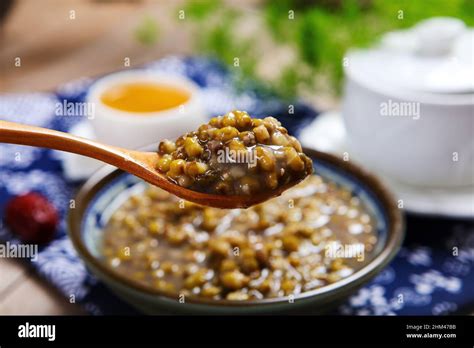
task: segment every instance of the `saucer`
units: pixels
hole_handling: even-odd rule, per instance
[[[62,164],[63,174],[66,180],[70,182],[79,182],[85,180],[105,164],[102,162],[92,158],[86,157],[72,153],[59,151],[54,151],[54,157],[60,160]],[[71,127],[68,132],[73,135],[93,140],[97,138],[91,125],[88,120],[84,120]]]
[[[375,173],[399,199],[403,201],[403,206],[406,211],[410,213],[455,218],[474,218],[474,187],[450,188],[449,189],[416,187],[399,182],[380,173]],[[299,138],[303,146],[330,153],[341,157],[345,151],[350,152],[346,140],[346,133],[341,113],[337,111],[331,111],[320,115],[309,125],[301,131]],[[355,159],[354,163],[364,166]],[[351,152],[351,162],[354,157]]]

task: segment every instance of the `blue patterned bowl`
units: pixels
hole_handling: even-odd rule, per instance
[[[69,219],[69,230],[72,241],[79,254],[94,274],[106,284],[121,298],[145,313],[156,314],[188,313],[195,314],[254,314],[277,313],[319,313],[324,311],[338,303],[371,279],[395,256],[401,244],[404,234],[404,219],[393,198],[378,180],[358,167],[331,155],[308,149],[303,150],[313,159],[315,172],[349,189],[360,198],[375,219],[378,242],[375,249],[375,257],[362,268],[351,275],[335,283],[296,295],[293,302],[286,297],[247,301],[212,300],[197,298],[189,298],[184,305],[178,301],[178,297],[169,295],[142,285],[129,279],[107,267],[103,262],[100,251],[103,229],[110,217],[120,204],[132,194],[143,189],[145,185],[140,179],[116,169],[109,167],[102,168],[86,182],[78,194],[76,201],[76,209],[72,210]]]

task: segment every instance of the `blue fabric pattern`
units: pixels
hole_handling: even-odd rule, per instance
[[[399,254],[376,278],[352,296],[336,310],[334,314],[353,315],[442,315],[452,313],[466,313],[474,309],[474,221],[407,216],[407,237]],[[30,263],[38,274],[52,284],[68,299],[74,294],[75,301],[92,314],[136,314],[135,310],[119,299],[89,272],[79,258],[66,234],[65,215],[78,187],[78,183],[67,182],[62,174],[61,164],[54,151],[16,145],[0,144],[0,214],[2,218],[6,202],[13,196],[31,191],[42,192],[59,210],[61,221],[56,238],[49,244],[41,249],[37,261]],[[202,87],[204,101],[210,113],[216,115],[235,108],[244,109],[257,116],[272,115],[280,119],[290,132],[295,134],[316,117],[317,112],[302,102],[294,102],[294,115],[288,112],[289,103],[281,100],[251,82],[237,88],[235,75],[216,61],[200,57],[169,57],[144,66],[144,68],[178,74],[189,77]],[[82,101],[93,79],[81,79],[63,85],[54,93],[0,94],[0,115],[7,120],[67,131],[72,126],[85,119],[80,116],[55,115],[56,102],[73,102]],[[0,239],[18,243],[5,225],[0,224]]]

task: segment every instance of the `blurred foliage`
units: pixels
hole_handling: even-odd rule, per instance
[[[187,2],[184,8],[186,19],[190,19],[196,22],[199,26],[199,31],[195,38],[196,48],[202,53],[216,57],[228,65],[236,68],[236,84],[238,88],[246,85],[246,80],[250,77],[255,77],[255,70],[257,63],[257,57],[254,53],[254,46],[257,44],[253,38],[244,38],[238,35],[239,34],[235,29],[238,22],[245,13],[224,5],[221,0],[196,0]]]
[[[135,28],[134,34],[137,40],[141,43],[145,45],[150,45],[155,44],[158,40],[159,34],[159,30],[157,22],[151,17],[147,16],[142,21],[136,29]]]
[[[288,45],[295,50],[297,60],[282,68],[276,81],[272,81],[272,85],[282,97],[292,97],[304,88],[312,90],[317,82],[315,78],[323,76],[328,90],[339,92],[343,75],[342,60],[346,51],[352,47],[365,47],[375,42],[386,31],[411,27],[420,20],[435,16],[450,16],[462,19],[471,27],[474,23],[474,0],[426,0],[420,1],[404,0],[266,0],[258,10],[262,15],[264,25],[261,29],[270,33],[276,45]],[[203,53],[213,55],[230,65],[234,65],[235,56],[239,58],[242,80],[249,77],[256,78],[256,66],[259,61],[257,33],[251,38],[242,37],[237,30],[239,21],[247,12],[233,8],[219,0],[189,0],[185,7],[186,18],[197,24],[199,28],[196,35],[196,48]]]
[[[219,8],[222,6],[221,0],[199,0],[195,1],[188,1],[184,10],[187,17],[193,19],[202,20],[207,18]]]

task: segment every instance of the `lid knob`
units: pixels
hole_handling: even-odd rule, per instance
[[[436,17],[421,22],[413,28],[417,39],[417,53],[421,55],[434,56],[444,55],[450,52],[453,43],[456,38],[466,30],[466,27],[463,21],[455,18],[445,17]]]

